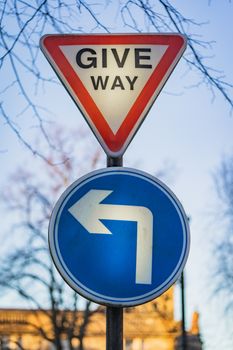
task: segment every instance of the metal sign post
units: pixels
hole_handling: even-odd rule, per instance
[[[119,308],[107,306],[106,309],[106,350],[122,350],[123,348],[123,308]],[[119,157],[115,158],[108,156],[107,157],[107,167],[119,166],[123,166],[123,157]]]
[[[188,256],[189,246],[189,232],[187,218],[179,201],[166,185],[147,173],[134,169],[122,167],[122,158],[108,159],[108,164],[113,166],[97,170],[82,177],[69,186],[56,203],[50,220],[49,231],[49,244],[52,257],[58,270],[67,283],[77,292],[88,299],[100,304],[107,306],[107,350],[122,350],[123,307],[134,306],[153,300],[169,288],[180,276]]]
[[[122,350],[123,348],[123,308],[110,307],[108,306],[106,310],[106,350]]]
[[[107,155],[107,168],[94,171],[77,180],[66,189],[57,202],[52,213],[49,226],[49,245],[52,258],[62,277],[75,291],[89,300],[106,306],[106,350],[123,350],[123,307],[136,306],[152,300],[167,290],[179,277],[187,260],[189,249],[189,229],[186,215],[179,201],[166,185],[147,173],[133,169],[123,167],[123,154],[147,115],[153,103],[184,52],[186,45],[186,38],[179,34],[160,34],[143,34],[45,35],[40,40],[41,49],[75,102]]]

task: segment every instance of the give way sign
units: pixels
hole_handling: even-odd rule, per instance
[[[98,34],[94,35],[46,35],[41,38],[41,49],[74,100],[108,156],[118,157],[122,155],[137,131],[166,81],[170,75],[185,49],[186,45],[186,38],[179,34]]]

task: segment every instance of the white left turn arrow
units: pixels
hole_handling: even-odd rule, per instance
[[[81,225],[91,234],[95,233],[98,234],[112,234],[100,220],[107,220],[130,221],[137,222],[137,233],[136,256],[136,284],[152,284],[152,257],[153,235],[153,214],[148,208],[140,206],[119,205],[109,204],[101,204],[102,201],[110,195],[114,191],[108,190],[97,190],[93,189],[88,192],[73,205],[68,210]]]

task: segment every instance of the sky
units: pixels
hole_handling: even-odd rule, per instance
[[[196,309],[200,314],[201,333],[205,350],[212,350],[216,349],[229,350],[233,348],[232,318],[224,313],[224,304],[219,297],[213,297],[214,281],[211,277],[214,261],[213,249],[215,242],[219,242],[224,232],[224,228],[218,223],[218,214],[221,210],[215,191],[213,176],[223,157],[233,153],[233,117],[229,106],[219,93],[212,94],[204,84],[196,86],[198,80],[195,72],[188,72],[184,64],[180,62],[166,84],[137,134],[126,151],[124,157],[124,165],[137,168],[155,175],[161,167],[167,169],[166,176],[162,179],[178,197],[190,219],[191,235],[191,246],[189,258],[185,269],[186,289],[187,324],[190,325],[192,314]],[[197,34],[201,35],[207,40],[214,40],[213,47],[206,62],[223,72],[230,83],[233,78],[233,71],[232,67],[233,57],[232,45],[233,35],[232,17],[233,7],[228,1],[208,1],[185,2],[177,0],[177,7],[189,17],[205,24],[197,28]],[[51,92],[46,87],[46,93],[42,93],[36,98],[41,98],[48,109],[52,111],[51,120],[64,125],[70,128],[80,126],[90,134],[90,147],[98,147],[97,142],[69,96],[62,86],[57,86]],[[0,184],[3,189],[8,177],[19,165],[30,164],[31,160],[30,154],[6,125],[1,123],[0,129],[1,145],[0,158],[2,165],[0,176]],[[51,69],[41,52],[41,69],[51,73]],[[176,299],[179,306],[179,291],[177,287]],[[28,133],[35,133],[32,128],[28,126]],[[14,108],[17,108],[17,96],[14,100]],[[180,317],[178,305],[176,316]],[[28,125],[28,120],[23,120],[24,125]],[[3,228],[9,224],[3,222]],[[0,307],[6,306],[0,301]]]

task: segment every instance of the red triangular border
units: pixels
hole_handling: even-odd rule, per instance
[[[94,35],[46,35],[41,38],[41,47],[48,60],[84,115],[85,118],[107,154],[111,156],[118,156],[123,154],[145,117],[143,113],[145,109],[151,106],[180,58],[186,46],[186,41],[185,37],[179,34],[99,34]],[[59,47],[65,45],[125,45],[147,44],[154,45],[167,45],[168,48],[133,105],[115,136],[97,106]]]

